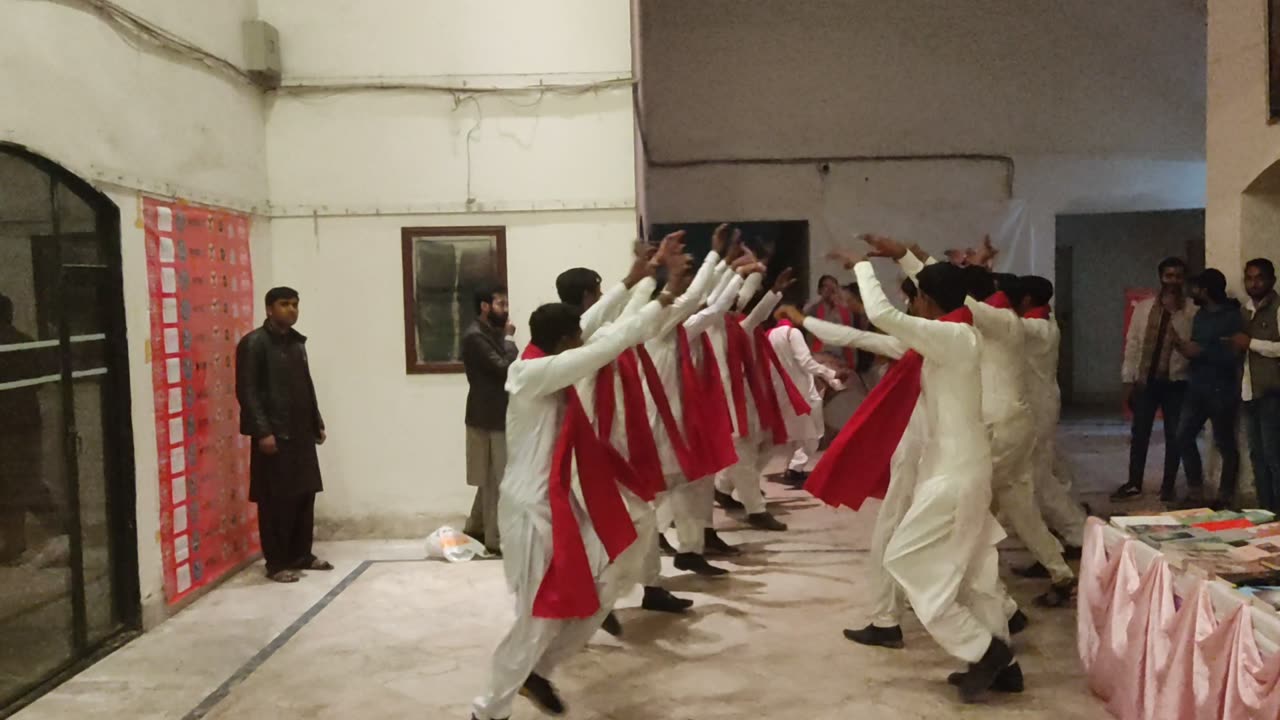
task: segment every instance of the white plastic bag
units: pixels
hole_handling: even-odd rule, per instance
[[[448,526],[443,526],[429,535],[426,541],[427,558],[442,559],[452,562],[465,562],[477,557],[487,557],[488,553],[483,544],[460,531]]]

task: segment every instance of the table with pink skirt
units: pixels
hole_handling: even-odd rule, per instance
[[[1120,529],[1091,517],[1086,528],[1078,600],[1078,648],[1092,691],[1105,701],[1112,715],[1123,720],[1280,720],[1280,616],[1271,606],[1194,567],[1183,570],[1174,567],[1163,553]]]

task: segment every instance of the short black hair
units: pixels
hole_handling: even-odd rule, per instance
[[[299,293],[295,290],[289,287],[282,286],[270,289],[265,296],[265,306],[270,307],[282,300],[296,300],[300,299]]]
[[[993,276],[997,290],[1003,292],[1012,300],[1015,295],[1019,295],[1020,291],[1016,287],[1019,281],[1019,277],[1015,274],[1009,273],[994,273]]]
[[[570,337],[581,332],[579,319],[580,314],[576,306],[566,303],[549,303],[540,306],[530,316],[529,325],[532,344],[548,353],[552,353],[562,339]]]
[[[586,294],[591,291],[598,291],[601,285],[601,276],[593,270],[583,267],[575,267],[562,272],[556,279],[556,289],[561,301],[580,308]]]
[[[915,283],[908,277],[902,280],[900,287],[903,294],[910,300],[914,300],[918,295],[918,289]]]
[[[1167,257],[1158,264],[1158,273],[1163,274],[1166,269],[1175,268],[1187,269],[1187,264],[1182,258],[1176,257]]]
[[[1209,268],[1199,273],[1191,282],[1205,291],[1215,303],[1224,303],[1227,297],[1226,292],[1227,282],[1224,273],[1214,268]]]
[[[1263,258],[1256,258],[1249,261],[1245,264],[1246,269],[1250,267],[1255,267],[1268,278],[1272,280],[1276,280],[1276,273],[1274,264],[1269,259]]]
[[[478,315],[481,311],[481,305],[485,303],[492,304],[497,295],[507,295],[507,289],[504,285],[498,284],[486,284],[478,287],[475,291],[473,297],[473,308]]]
[[[12,299],[0,292],[0,322],[8,324],[12,324],[14,317],[15,308]]]
[[[996,293],[995,281],[992,273],[983,267],[976,265],[970,265],[962,268],[965,277],[966,291],[969,296],[979,301],[984,301]]]
[[[838,279],[834,276],[829,274],[824,274],[819,278],[818,285],[819,289],[827,280],[829,280],[837,284],[837,287],[839,287]]]
[[[859,300],[861,300],[861,295],[859,286],[855,281],[844,286],[843,285],[843,289],[847,291],[852,295]]]
[[[917,276],[917,282],[920,292],[933,299],[945,313],[949,313],[962,307],[968,292],[968,282],[964,270],[950,263],[937,263],[926,266]]]
[[[1020,302],[1023,297],[1029,297],[1033,307],[1040,307],[1048,305],[1054,296],[1054,287],[1051,281],[1041,276],[1029,275],[1019,277],[1017,297],[1015,304]]]

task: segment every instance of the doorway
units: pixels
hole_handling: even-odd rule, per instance
[[[62,167],[16,146],[0,144],[0,718],[8,715],[140,626],[132,440],[122,284],[118,208],[106,197]]]
[[[732,223],[735,228],[741,231],[744,244],[759,256],[768,259],[769,270],[762,287],[768,288],[779,273],[786,268],[792,268],[798,281],[784,293],[784,299],[803,305],[811,287],[809,272],[809,221],[748,221]],[[649,228],[648,241],[656,244],[667,234],[680,230],[685,230],[686,252],[693,256],[695,270],[710,250],[712,234],[719,223],[715,222],[657,224]]]

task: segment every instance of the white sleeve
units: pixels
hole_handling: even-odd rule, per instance
[[[1028,338],[1041,342],[1048,343],[1052,341],[1052,320],[1046,320],[1023,318],[1022,323]]]
[[[753,331],[758,326],[770,315],[782,299],[781,294],[771,291],[763,296],[760,301],[748,316],[741,322],[741,326],[749,333]]]
[[[580,316],[580,325],[584,341],[588,339],[603,325],[616,319],[626,303],[629,292],[625,284],[621,282],[610,288],[600,299]]]
[[[624,319],[634,315],[651,300],[656,288],[656,281],[652,276],[641,279],[630,291],[629,298],[624,309],[618,319]]]
[[[655,301],[648,304],[628,320],[619,323],[608,332],[603,334],[594,342],[554,355],[526,362],[516,378],[509,385],[508,390],[512,393],[523,393],[538,396],[554,393],[589,377],[602,367],[615,360],[622,352],[645,339],[642,334],[652,330],[658,320],[662,305]]]
[[[911,280],[916,284],[919,273],[928,265],[935,264],[936,260],[931,257],[926,262],[922,262],[913,252],[909,251],[897,261],[899,265]]]
[[[1011,310],[998,308],[970,297],[966,297],[965,304],[973,312],[975,325],[983,334],[993,337],[1008,338],[1016,334],[1017,329],[1021,322],[1020,318]]]
[[[1280,358],[1280,341],[1268,341],[1257,339],[1251,339],[1249,345],[1249,350],[1266,358]]]
[[[1125,341],[1122,369],[1122,382],[1128,384],[1137,383],[1141,363],[1142,347],[1146,332],[1146,326],[1154,300],[1143,300],[1134,307]]]
[[[898,359],[909,349],[900,339],[884,334],[865,331],[839,324],[829,322],[807,316],[803,326],[824,343],[840,347],[850,347],[893,359]]]
[[[745,282],[737,295],[735,307],[741,308],[746,306],[761,288],[763,283],[763,275],[760,273],[752,273]]]
[[[674,302],[664,319],[663,325],[659,335],[665,336],[690,317],[698,310],[704,296],[715,278],[716,268],[722,264],[717,253],[713,249],[707,256],[687,290]]]
[[[735,271],[730,270],[721,274],[715,284],[714,288],[704,301],[708,305],[714,305],[727,288],[734,280],[734,278],[740,278],[740,275]],[[735,286],[734,294],[740,285]]]
[[[793,327],[787,330],[786,337],[792,353],[801,368],[811,375],[822,377],[829,383],[835,382],[837,374],[835,369],[817,362],[813,357],[807,344],[804,339],[802,332]]]
[[[684,322],[684,327],[691,338],[702,333],[729,310],[743,279],[736,271],[725,289],[717,298],[715,302],[697,313]]]
[[[854,268],[868,316],[873,324],[900,339],[908,346],[926,357],[945,362],[950,357],[973,348],[973,330],[962,324],[928,320],[911,316],[897,309],[886,297],[870,262],[862,261]]]

